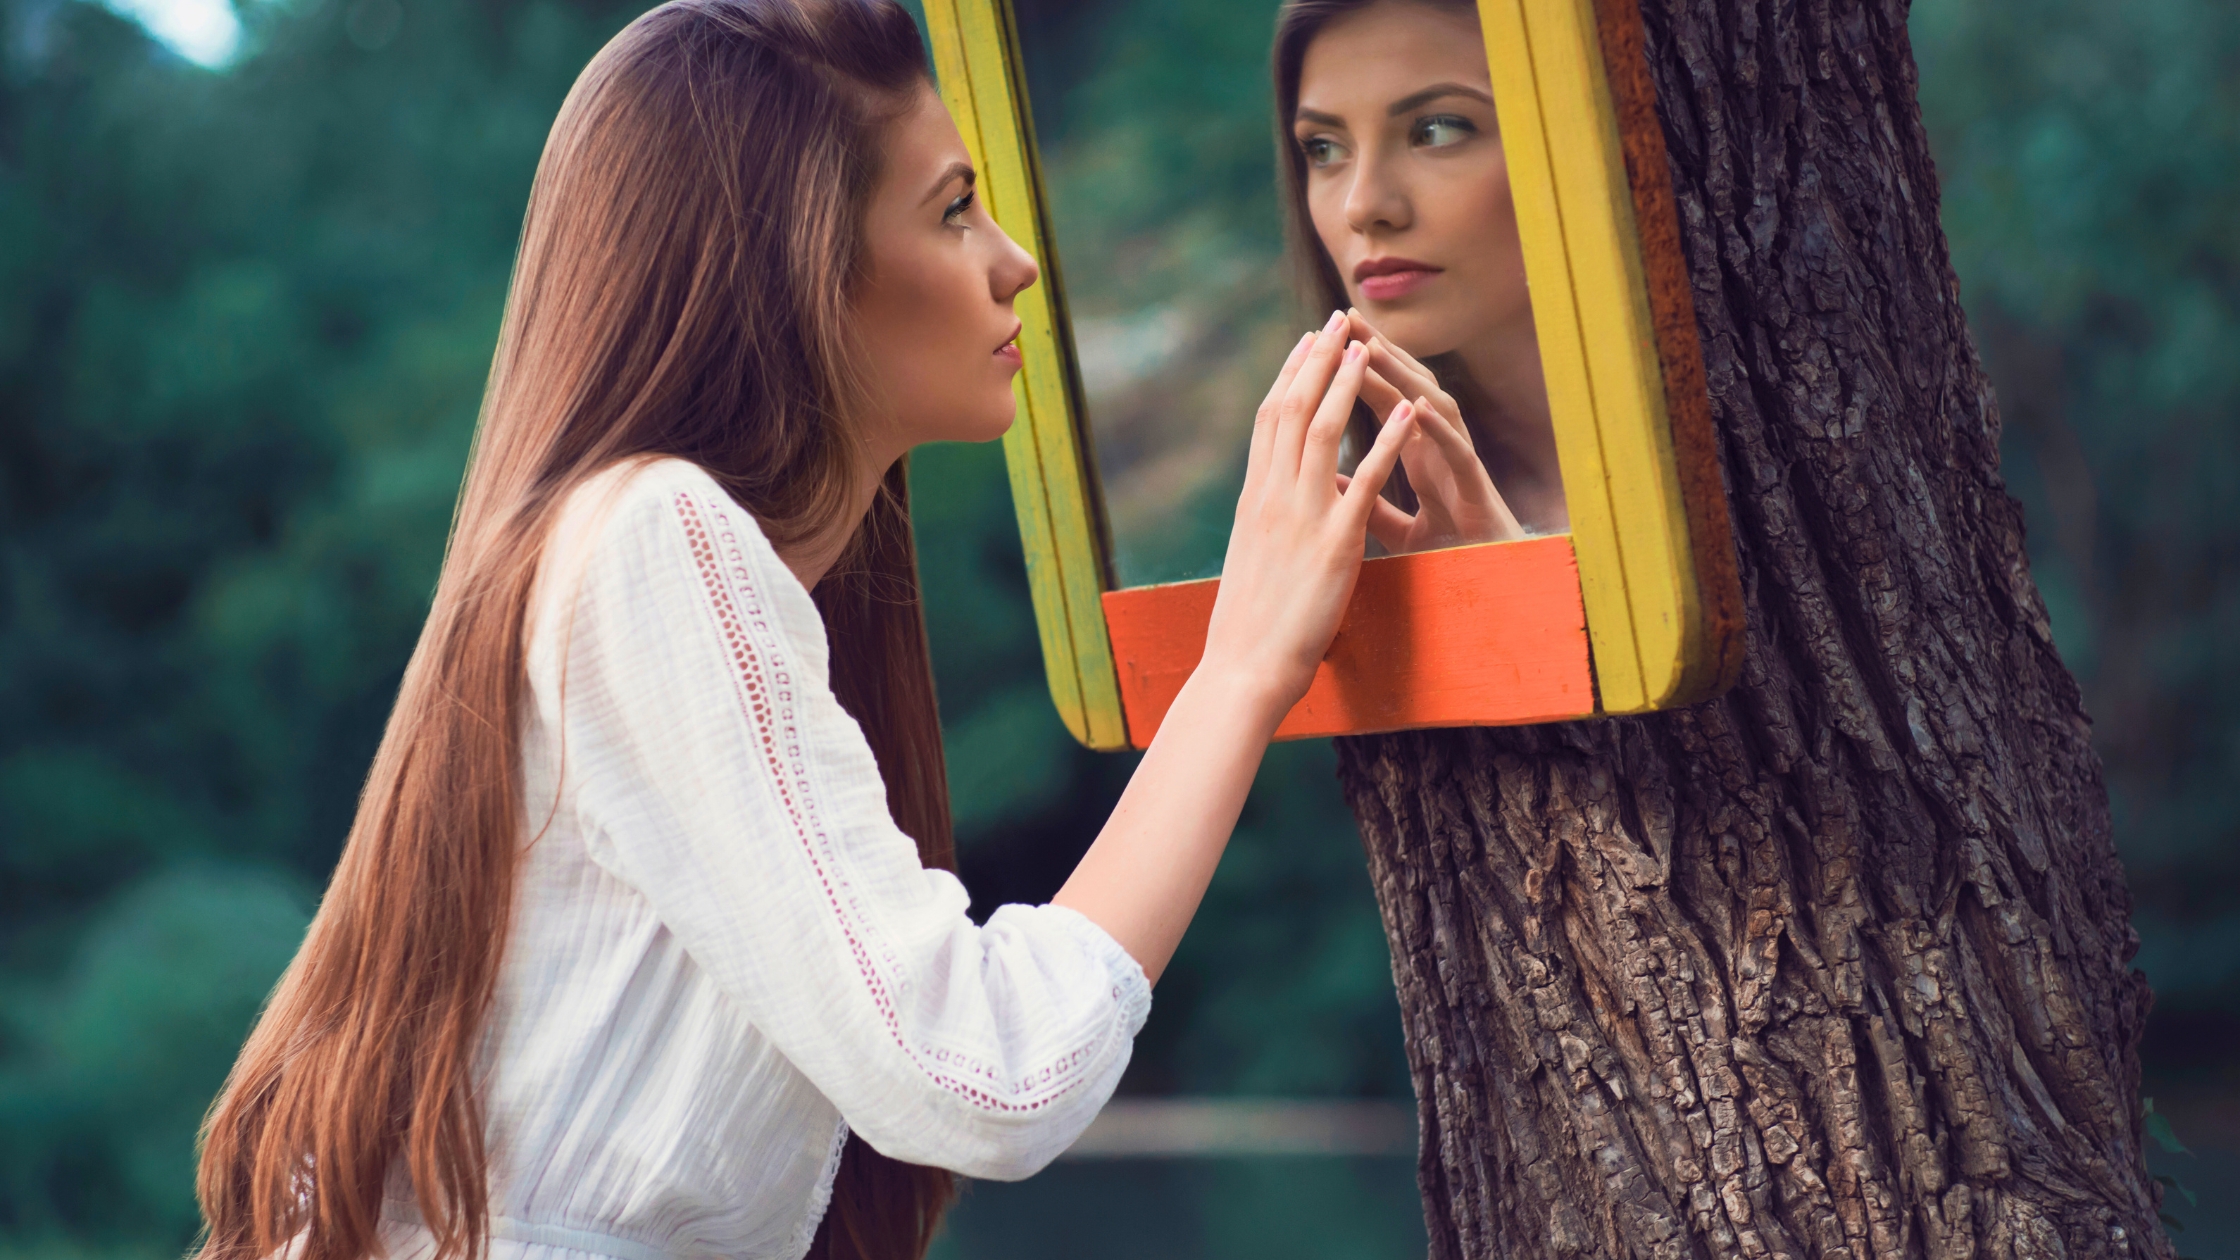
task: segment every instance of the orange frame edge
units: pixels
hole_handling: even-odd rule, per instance
[[[1596,707],[1580,586],[1570,538],[1557,536],[1365,560],[1352,600],[1307,694],[1278,727],[1276,739],[1292,739],[1415,728],[1536,723],[1590,717]],[[1131,744],[1146,748],[1201,656],[1219,579],[1109,591],[1103,597]]]

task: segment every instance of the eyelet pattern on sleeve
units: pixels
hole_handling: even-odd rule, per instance
[[[827,1206],[840,1148],[851,1131],[888,1156],[995,1180],[1026,1177],[1063,1152],[1110,1096],[1149,1008],[1144,974],[1106,932],[1064,907],[1008,905],[977,925],[953,874],[925,869],[892,818],[871,749],[828,688],[826,639],[813,602],[747,514],[700,468],[664,459],[606,473],[572,494],[553,527],[529,613],[522,787],[536,842],[523,845],[514,914],[483,1049],[484,1109],[494,1219],[491,1260],[582,1260],[582,1253],[799,1260]],[[396,1260],[424,1260],[424,1228],[406,1219],[383,1236]]]
[[[1004,1111],[1034,1111],[1079,1081],[1083,1068],[1097,1060],[1106,1047],[1095,1043],[1078,1046],[1008,1082],[994,1064],[955,1049],[912,1043],[906,1036],[893,993],[909,983],[905,966],[891,947],[881,947],[875,961],[865,907],[845,877],[831,838],[821,824],[805,757],[795,698],[795,680],[782,664],[782,643],[757,590],[733,506],[680,490],[671,497],[722,638],[738,697],[792,829],[841,928],[854,962],[893,1040],[938,1084],[980,1107]],[[1124,997],[1116,985],[1111,992],[1117,1007]]]

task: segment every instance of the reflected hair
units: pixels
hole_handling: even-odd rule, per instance
[[[862,212],[877,178],[886,130],[932,82],[916,24],[893,0],[674,0],[637,18],[590,61],[561,106],[536,172],[497,350],[437,588],[327,894],[204,1124],[197,1186],[206,1224],[201,1260],[355,1260],[377,1252],[382,1201],[393,1175],[406,1179],[441,1260],[472,1260],[488,1250],[490,1205],[477,1062],[507,940],[520,855],[534,828],[522,797],[519,737],[526,686],[524,617],[544,546],[559,505],[591,476],[625,461],[677,456],[705,468],[780,546],[813,534],[849,503],[848,429],[864,405],[847,303],[863,267]],[[831,687],[870,740],[896,820],[929,866],[953,867],[951,824],[902,465],[895,465],[834,572],[812,592],[831,640]],[[871,1260],[922,1256],[955,1189],[951,1173],[892,1162],[851,1136],[811,1256]]]

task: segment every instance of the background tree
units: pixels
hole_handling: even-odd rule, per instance
[[[1393,952],[1423,1129],[1420,1171],[1435,1256],[2162,1256],[2170,1254],[2143,1154],[2137,1048],[2149,1002],[2089,722],[2028,571],[2021,509],[1999,476],[1999,413],[1961,311],[1943,232],[1903,4],[1764,6],[1731,0],[1644,0],[1647,58],[1666,133],[1746,588],[1750,637],[1742,683],[1723,700],[1668,714],[1538,729],[1422,733],[1340,740],[1340,769],[1363,830]]]

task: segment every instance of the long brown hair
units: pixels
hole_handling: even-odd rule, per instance
[[[781,544],[810,535],[850,498],[846,428],[859,402],[846,300],[861,263],[861,210],[878,174],[883,129],[931,79],[915,24],[892,0],[675,0],[638,18],[591,61],[563,104],[536,172],[503,328],[440,580],[327,896],[206,1121],[197,1187],[207,1222],[203,1260],[259,1260],[300,1237],[294,1260],[356,1260],[374,1251],[385,1180],[401,1158],[442,1260],[480,1256],[488,1236],[487,1156],[473,1071],[507,936],[519,855],[530,830],[520,794],[519,716],[525,687],[524,614],[549,524],[570,491],[616,461],[663,454],[699,463]],[[895,816],[929,865],[952,865],[950,816],[901,465],[895,466],[842,562],[814,593],[832,643],[832,687],[871,740]],[[896,1164],[851,1139],[815,1256],[921,1257],[954,1188],[948,1172]]]

